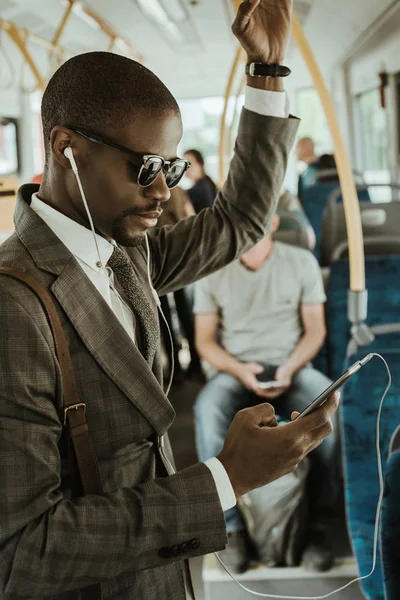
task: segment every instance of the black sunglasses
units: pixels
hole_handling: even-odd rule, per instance
[[[156,155],[144,155],[133,151],[125,147],[104,139],[94,134],[85,132],[79,129],[68,127],[74,132],[84,137],[90,141],[112,149],[117,150],[131,156],[136,163],[140,162],[139,173],[138,172],[137,183],[142,187],[146,187],[152,184],[162,170],[164,173],[168,189],[172,189],[179,184],[183,176],[190,166],[190,162],[179,158],[172,161],[166,161],[163,157]]]

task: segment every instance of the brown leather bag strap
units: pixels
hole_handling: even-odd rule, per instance
[[[37,280],[27,273],[13,268],[0,267],[0,274],[7,275],[24,283],[34,292],[44,307],[53,335],[56,353],[62,375],[63,389],[63,409],[62,422],[68,429],[72,440],[84,493],[88,495],[102,495],[103,491],[98,463],[86,420],[86,404],[80,401],[72,362],[64,332],[55,306],[48,292]],[[96,584],[82,590],[82,600],[102,600],[102,593],[101,584]]]

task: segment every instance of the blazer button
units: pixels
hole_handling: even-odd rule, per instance
[[[180,555],[181,553],[181,545],[173,545],[170,550],[173,557],[176,557]]]
[[[159,557],[166,559],[168,559],[172,557],[172,549],[167,547],[163,547],[165,548],[161,548],[158,553]]]
[[[197,538],[193,538],[189,543],[189,546],[190,550],[197,550],[200,546],[201,545],[199,540]]]

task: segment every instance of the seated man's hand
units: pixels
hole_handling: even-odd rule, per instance
[[[275,375],[274,380],[283,384],[278,388],[274,388],[263,390],[265,392],[264,397],[270,400],[276,399],[283,395],[290,389],[292,382],[292,378],[293,374],[287,366],[283,365],[277,369]]]
[[[271,391],[276,391],[276,389],[272,390],[264,389],[259,388],[259,383],[256,377],[256,375],[260,374],[264,371],[264,367],[257,363],[242,363],[235,373],[235,375],[240,382],[244,387],[258,396],[262,398],[268,399],[273,398],[278,396],[271,396]]]
[[[225,468],[229,477],[237,499],[251,490],[261,487],[295,470],[299,463],[313,450],[320,445],[325,438],[331,434],[332,430],[331,418],[338,408],[340,395],[336,393],[327,400],[320,408],[301,419],[282,425],[278,427],[273,407],[268,404],[263,404],[240,411],[236,415],[228,431],[221,454],[217,457]],[[298,413],[293,413],[293,419]]]

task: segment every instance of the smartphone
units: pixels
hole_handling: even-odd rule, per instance
[[[363,359],[355,363],[334,382],[312,402],[297,416],[295,420],[302,418],[311,413],[323,405],[333,393],[337,390],[342,386],[368,362],[373,356],[373,354],[369,354]]]
[[[275,376],[277,368],[272,366],[265,367],[263,372],[257,375],[256,376],[258,383],[258,387],[261,389],[270,389],[275,388],[282,387],[283,383],[275,380]]]

